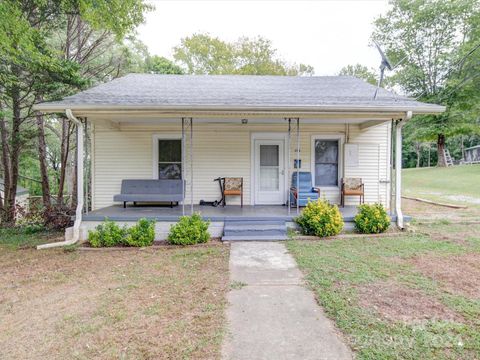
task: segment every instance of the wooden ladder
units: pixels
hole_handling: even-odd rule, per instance
[[[446,166],[454,166],[453,161],[449,151],[447,148],[444,148],[444,157],[446,164]]]

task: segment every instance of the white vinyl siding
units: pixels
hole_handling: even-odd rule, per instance
[[[98,125],[94,127],[93,166],[93,207],[96,209],[112,205],[113,195],[119,193],[122,179],[148,179],[153,177],[152,170],[154,163],[154,139],[164,134],[169,138],[179,134],[180,124],[167,123],[156,125],[122,125],[120,130],[113,129]],[[219,176],[244,178],[244,203],[248,205],[251,200],[251,135],[256,132],[287,133],[287,124],[252,124],[252,119],[248,125],[200,123],[195,124],[194,119],[193,148],[194,204],[202,200],[211,201],[220,198],[218,183],[212,180]],[[364,179],[366,192],[365,201],[370,202],[380,201],[387,205],[389,185],[378,180],[389,180],[389,132],[390,124],[386,123],[362,130],[356,125],[349,125],[349,143],[359,144],[359,167],[342,167],[341,176],[360,177]],[[301,171],[311,171],[311,145],[312,137],[324,134],[342,135],[346,143],[346,125],[306,124],[300,123],[300,147]],[[185,169],[187,186],[186,203],[190,203],[190,177],[189,136],[187,136]],[[297,158],[295,135],[293,131],[290,145],[291,151],[288,178],[290,182],[294,159]],[[321,196],[339,204],[339,190],[331,188],[323,190]],[[229,197],[229,204],[240,204],[240,198]],[[347,204],[356,204],[359,199],[347,197]],[[94,124],[96,119],[90,119]]]

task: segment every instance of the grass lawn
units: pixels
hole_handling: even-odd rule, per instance
[[[344,333],[359,359],[480,359],[480,225],[449,224],[443,221],[434,224],[418,225],[423,234],[415,234],[392,238],[370,238],[311,242],[289,241],[288,248],[306,275],[306,279],[329,317],[333,319],[340,330]]]
[[[228,247],[213,243],[203,247],[88,251],[58,249],[38,251],[24,245],[34,245],[48,240],[48,234],[26,235],[18,231],[0,230],[0,359],[210,359],[219,358],[224,326],[225,293],[228,289]]]
[[[403,201],[404,212],[413,216],[415,233],[406,233],[396,237],[372,238],[314,241],[289,241],[287,245],[306,277],[307,282],[314,292],[327,314],[344,334],[359,359],[480,359],[480,239],[479,206],[474,202],[480,199],[480,165],[455,167],[405,170],[403,174],[403,184],[406,195],[427,198],[444,202],[468,202],[468,209],[453,209],[407,200]]]
[[[406,169],[402,171],[402,176],[403,193],[407,196],[423,198],[436,201],[464,204],[470,206],[480,207],[480,164],[474,165],[466,165],[443,168],[434,168]]]

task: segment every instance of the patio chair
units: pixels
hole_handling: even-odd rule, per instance
[[[310,172],[299,172],[298,190],[297,187],[297,172],[292,173],[292,185],[290,189],[290,206],[297,206],[297,202],[300,207],[303,207],[307,205],[309,201],[315,201],[319,199],[320,193],[320,189],[312,186],[312,176]]]
[[[342,178],[341,191],[341,206],[344,207],[345,203],[345,196],[359,196],[359,203],[362,204],[364,203],[364,185],[361,178]]]
[[[243,179],[242,177],[236,178],[232,178],[226,177],[224,178],[223,187],[223,206],[227,205],[226,204],[226,196],[240,196],[241,203],[241,207],[243,207]]]

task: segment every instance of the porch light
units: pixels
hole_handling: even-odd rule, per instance
[[[248,124],[248,119],[241,119],[241,123],[244,124]]]

